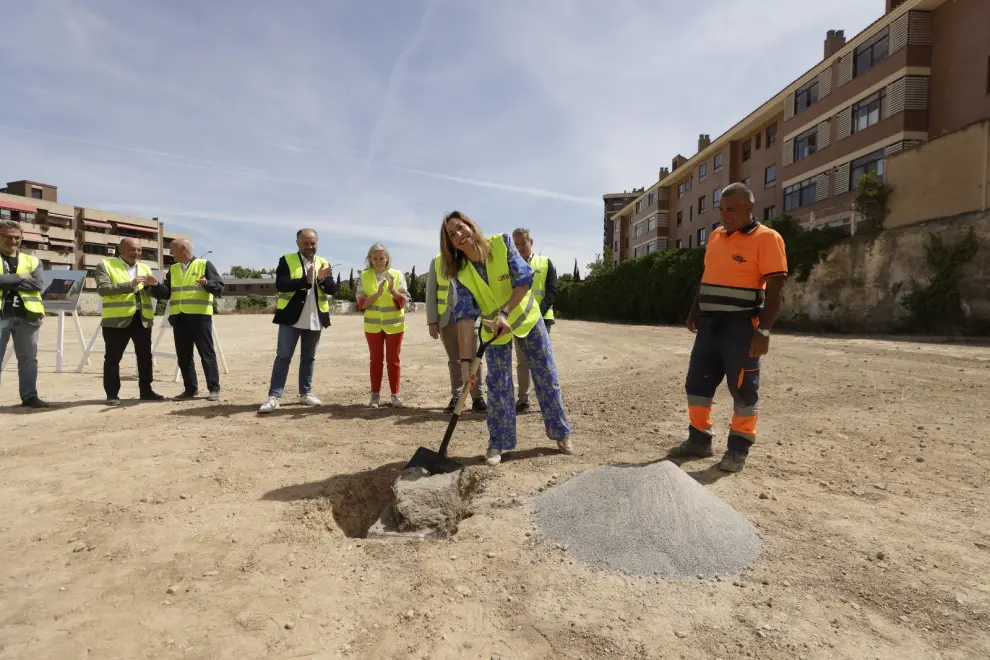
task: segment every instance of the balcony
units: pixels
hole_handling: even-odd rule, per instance
[[[73,253],[62,253],[50,250],[38,249],[32,250],[24,249],[23,252],[30,254],[41,260],[51,263],[66,265],[75,265],[75,259]]]
[[[46,234],[51,238],[60,239],[74,242],[75,238],[73,231],[70,229],[54,226],[50,226]]]
[[[104,259],[111,258],[113,255],[91,254],[86,253],[83,257],[83,266],[89,268],[98,266]]]
[[[82,231],[84,243],[89,243],[99,245],[115,244],[119,241],[119,237],[108,234],[98,233],[100,232]]]
[[[157,251],[158,247],[158,240],[153,240],[141,239],[137,239],[138,243],[142,249],[151,249]]]

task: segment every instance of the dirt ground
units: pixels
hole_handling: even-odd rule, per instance
[[[656,462],[686,433],[683,379],[693,336],[681,329],[561,322],[552,333],[577,452],[567,458],[544,437],[538,412],[519,421],[519,451],[495,470],[478,463],[487,438],[483,419],[473,414],[460,421],[451,454],[469,460],[482,485],[454,539],[427,543],[370,541],[360,538],[388,501],[390,483],[418,445],[437,446],[446,424],[447,376],[442,346],[428,337],[423,316],[415,313],[403,348],[405,409],[367,410],[367,350],[358,317],[336,317],[320,348],[314,390],[325,401],[321,410],[289,405],[267,418],[255,414],[266,393],[277,333],[268,316],[222,316],[216,320],[231,372],[223,378],[225,402],[151,403],[104,407],[99,354],[83,374],[54,372],[54,353],[41,353],[40,392],[60,407],[31,415],[18,408],[15,363],[8,365],[0,392],[0,539],[0,659],[289,658],[563,658],[953,660],[990,658],[990,518],[988,510],[990,347],[778,335],[762,373],[761,437],[744,472],[727,477],[713,468],[718,457],[682,466],[759,526],[765,552],[749,573],[718,580],[671,582],[609,574],[583,566],[536,536],[526,498],[591,466]],[[156,386],[165,395],[179,394],[170,359],[160,358]],[[722,387],[715,402],[716,429],[723,444],[732,402]],[[72,372],[82,354],[69,335],[67,364]],[[42,347],[53,348],[56,322],[45,324]],[[136,398],[137,381],[129,379],[121,396]],[[123,373],[133,375],[134,356],[127,356]],[[295,398],[295,362],[287,391]],[[87,336],[97,320],[86,318]]]

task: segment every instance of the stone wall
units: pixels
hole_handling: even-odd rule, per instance
[[[871,333],[904,331],[908,313],[901,303],[905,294],[910,291],[913,279],[923,282],[932,274],[924,256],[929,233],[937,233],[949,244],[965,239],[971,227],[982,245],[977,256],[965,266],[961,289],[964,308],[976,326],[990,327],[990,212],[979,212],[883,231],[877,237],[859,236],[848,239],[833,248],[825,260],[813,269],[807,281],[798,283],[793,277],[786,285],[779,325],[796,329]]]

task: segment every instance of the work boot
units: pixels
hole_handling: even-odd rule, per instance
[[[444,409],[444,412],[450,414],[454,412],[458,400],[458,396],[454,395],[456,396],[452,396],[448,404]]]
[[[516,413],[524,413],[529,411],[530,407],[528,400],[518,400],[515,407]]]
[[[152,390],[148,390],[150,391],[145,392],[140,395],[140,400],[145,401],[160,401],[165,399],[165,396],[158,393]]]
[[[176,396],[174,400],[187,400],[194,399],[198,395],[198,391],[189,391],[187,390]]]
[[[38,409],[50,407],[50,404],[44,401],[38,397],[34,396],[22,402],[21,406],[25,407]]]
[[[486,402],[482,398],[478,398],[473,400],[472,405],[472,411],[478,413],[486,413],[488,409]]]
[[[668,453],[668,457],[673,458],[707,458],[714,455],[710,438],[707,441],[690,438],[680,444],[670,449]]]
[[[734,473],[739,472],[743,469],[747,455],[739,450],[728,449],[724,454],[718,466],[720,470]]]

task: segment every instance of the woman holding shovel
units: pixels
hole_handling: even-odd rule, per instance
[[[404,275],[392,267],[390,253],[382,243],[375,243],[369,250],[366,260],[367,269],[362,272],[357,284],[356,297],[359,308],[364,314],[364,329],[370,353],[371,407],[378,408],[380,404],[380,393],[383,377],[383,361],[387,362],[387,370],[391,394],[391,407],[401,407],[400,388],[400,352],[405,329],[405,306],[409,296]]]
[[[463,369],[468,369],[474,345],[474,322],[480,316],[482,320],[481,340],[492,342],[487,351],[487,372],[489,446],[484,460],[489,466],[500,464],[502,454],[516,447],[516,420],[513,392],[512,339],[514,335],[531,366],[534,387],[544,420],[547,437],[557,442],[558,449],[565,454],[573,453],[570,429],[564,409],[556,366],[549,338],[538,306],[530,290],[535,271],[520,257],[507,233],[486,238],[477,224],[464,214],[455,211],[445,216],[441,230],[441,251],[445,278],[456,282],[457,299],[450,320],[457,323]]]

